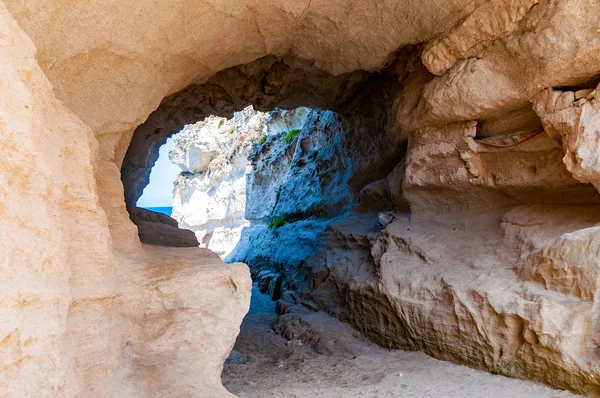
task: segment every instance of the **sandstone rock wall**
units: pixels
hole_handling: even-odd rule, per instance
[[[368,223],[375,224],[373,217],[359,213],[332,225],[326,234],[328,241],[307,263],[311,263],[312,272],[315,276],[309,285],[318,285],[310,295],[320,306],[349,321],[382,345],[423,350],[437,357],[450,359],[513,376],[535,378],[560,387],[591,392],[596,392],[597,356],[594,305],[586,298],[597,297],[594,271],[597,267],[593,234],[598,221],[598,195],[579,184],[571,177],[558,182],[537,203],[557,202],[563,204],[524,204],[497,206],[498,200],[489,200],[495,189],[510,193],[507,187],[488,186],[469,174],[469,164],[447,168],[452,174],[440,174],[439,157],[433,162],[422,162],[423,145],[410,145],[406,160],[406,174],[402,188],[414,212],[403,216],[382,231],[365,228]],[[428,213],[422,213],[422,199],[433,199],[431,194],[413,196],[416,188],[425,191],[446,190],[443,202],[429,202]],[[508,165],[502,167],[503,172],[523,176],[519,171],[528,155],[526,151]],[[538,175],[565,169],[558,155],[538,171]],[[574,206],[575,198],[560,192],[564,183],[579,190],[579,199],[591,204]],[[527,178],[520,183],[515,178],[515,192],[532,189],[536,179]],[[504,152],[502,157],[486,159],[486,165],[493,171],[511,154]],[[457,195],[465,194],[459,205],[451,199],[453,186],[465,183],[469,175],[472,181],[456,191]],[[458,162],[462,161],[459,151],[453,150],[454,158]],[[505,196],[508,201],[517,200],[517,193]],[[418,142],[425,144],[427,135],[422,134]],[[589,261],[578,258],[576,252],[587,256]],[[429,133],[430,139],[438,141],[434,134]],[[537,200],[530,193],[528,200]]]
[[[34,43],[21,30],[4,5],[0,3],[0,141],[5,150],[1,160],[0,191],[0,396],[103,397],[116,396],[123,397],[196,395],[200,389],[208,396],[231,396],[219,383],[222,364],[232,346],[249,303],[250,280],[247,268],[244,264],[224,265],[216,255],[199,249],[167,249],[142,246],[133,234],[129,240],[115,242],[111,238],[109,211],[125,206],[116,165],[109,166],[100,159],[100,148],[92,130],[56,97],[51,85],[36,61]],[[103,194],[112,197],[110,207],[98,197]],[[114,170],[114,174],[104,174],[105,167]]]
[[[250,108],[238,114],[231,121],[218,117],[210,117],[199,123],[187,126],[174,139],[174,146],[169,155],[172,162],[180,166],[182,171],[174,183],[173,194],[173,216],[181,227],[191,230],[195,233],[201,247],[208,248],[223,257],[231,251],[237,242],[242,229],[247,223],[244,217],[246,198],[246,188],[247,158],[253,142],[259,140],[264,114],[255,114]]]
[[[284,280],[280,308],[302,303],[309,308],[317,307],[353,324],[366,335],[384,346],[422,350],[432,355],[511,376],[537,379],[561,388],[598,394],[598,359],[596,227],[599,223],[596,154],[598,134],[596,100],[597,53],[598,39],[592,20],[579,12],[599,13],[590,2],[564,4],[499,2],[482,6],[447,34],[425,45],[422,55],[423,65],[406,65],[407,75],[395,99],[392,134],[407,142],[407,154],[387,178],[364,185],[362,191],[349,202],[354,212],[335,219],[300,221],[283,226],[276,232],[264,227],[254,230],[239,248],[255,272],[266,265]],[[376,211],[393,210],[399,219],[383,230],[377,224]],[[294,197],[312,196],[312,184],[295,181]],[[281,281],[265,271],[257,274],[277,283]],[[287,212],[302,211],[302,205],[293,203]],[[571,53],[570,70],[562,56]],[[351,160],[365,153],[346,153]],[[559,84],[571,87],[542,90]]]
[[[102,374],[118,368],[118,314],[106,310],[117,302],[118,292],[114,273],[109,272],[113,261],[106,217],[98,204],[93,166],[98,147],[91,130],[55,97],[50,84],[34,59],[35,45],[21,30],[4,6],[0,4],[0,47],[2,55],[0,70],[0,140],[4,149],[0,177],[1,218],[0,237],[0,396],[64,395],[83,395],[85,391],[96,391],[100,395],[110,395],[111,385],[102,380]],[[95,339],[102,339],[105,344],[94,344]]]
[[[336,200],[348,197],[347,206],[325,196],[304,174],[307,170],[297,147],[292,158],[280,163],[267,149],[256,154],[250,176],[247,208],[262,210],[249,213],[259,220],[271,214],[301,214],[315,196],[341,210],[271,228],[258,221],[246,231],[232,258],[246,260],[259,279],[263,278],[273,285],[264,289],[281,295],[280,309],[302,303],[310,309],[317,307],[355,325],[361,332],[385,347],[422,350],[434,356],[512,376],[537,379],[561,388],[597,393],[597,303],[597,226],[600,221],[600,196],[593,186],[576,180],[568,169],[570,156],[563,157],[563,147],[548,134],[529,130],[477,139],[477,121],[450,124],[416,130],[410,137],[406,155],[386,178],[366,185],[357,196],[335,193]],[[338,163],[326,157],[327,149],[352,136],[337,124],[329,134],[320,136],[322,124],[316,123],[299,137],[322,139],[314,148],[320,155],[312,160],[317,171],[322,156],[332,168],[326,169],[329,181],[343,177],[347,166],[366,153],[334,149],[346,161]],[[293,193],[287,202],[283,190],[272,201],[265,200],[264,193],[276,185],[290,184]],[[398,220],[382,230],[376,211],[393,210]],[[583,100],[569,108],[573,114],[566,120],[580,127],[580,106],[590,106]],[[594,132],[594,116],[588,116],[587,128]],[[580,148],[578,153],[593,153],[593,145]],[[347,179],[335,187],[348,187]],[[544,126],[552,119],[542,115]],[[270,211],[263,203],[274,203]],[[563,129],[565,136],[572,130]]]
[[[277,270],[285,273],[286,299],[315,305],[350,322],[381,345],[423,350],[435,356],[509,375],[534,379],[581,392],[599,394],[597,261],[598,111],[596,95],[600,62],[599,9],[597,0],[391,1],[371,3],[355,0],[316,1],[132,2],[91,2],[2,0],[1,7],[0,141],[6,150],[0,175],[1,251],[0,395],[125,396],[225,395],[217,376],[248,302],[250,282],[244,265],[224,265],[208,252],[142,247],[124,203],[135,197],[162,140],[209,109],[228,114],[258,101],[261,109],[277,106],[319,106],[341,114],[339,137],[347,137],[338,156],[348,156],[353,174],[344,183],[353,201],[334,210],[356,212],[338,220],[321,217],[321,237],[303,240],[306,220],[287,224],[255,250],[263,258],[284,259],[283,242],[311,242]],[[376,210],[396,210],[397,220],[382,231],[375,230]],[[129,147],[132,171],[124,192],[119,173]],[[377,81],[378,71],[385,71],[388,80]],[[541,129],[545,132],[511,147]],[[398,148],[408,149],[403,161]]]

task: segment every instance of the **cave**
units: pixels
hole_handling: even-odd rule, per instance
[[[116,3],[3,0],[0,4],[0,103],[0,141],[5,149],[0,174],[0,303],[0,396],[196,397],[257,396],[356,396],[483,395],[488,385],[498,397],[600,395],[599,265],[600,261],[600,114],[598,8],[596,0],[536,1],[394,1],[218,2]],[[287,141],[284,128],[251,147],[245,214],[249,221],[233,251],[220,253],[197,247],[204,241],[171,219],[136,207],[162,145],[184,127],[210,117],[228,119],[250,107],[274,116],[309,108],[305,122]],[[276,356],[260,356],[260,344],[276,344]],[[238,363],[248,353],[249,365]]]
[[[423,351],[435,357],[510,376],[527,374],[556,386],[556,370],[552,377],[523,353],[523,345],[540,346],[539,330],[533,329],[529,306],[516,297],[535,295],[537,300],[551,300],[550,296],[518,286],[525,279],[582,298],[594,295],[567,274],[575,271],[556,270],[573,249],[552,248],[569,234],[577,234],[599,223],[600,196],[592,185],[580,183],[567,171],[560,142],[546,134],[540,117],[531,104],[478,120],[426,127],[409,136],[393,128],[393,103],[411,84],[412,79],[432,78],[419,62],[420,47],[409,47],[391,55],[378,73],[356,72],[333,76],[293,57],[267,57],[219,72],[204,83],[190,86],[166,98],[134,133],[121,170],[127,207],[143,243],[178,247],[186,230],[148,228],[149,216],[140,217],[140,210],[133,207],[144,187],[161,144],[185,125],[204,119],[224,135],[253,133],[231,131],[232,115],[243,121],[251,117],[247,104],[265,110],[278,133],[270,133],[244,153],[252,170],[246,177],[246,218],[250,223],[242,229],[238,244],[226,253],[209,244],[212,232],[186,246],[210,247],[227,261],[248,264],[255,286],[254,295],[267,294],[275,301],[279,317],[269,319],[268,329],[275,330],[293,344],[306,344],[321,353],[337,355],[355,351],[340,343],[336,328],[318,329],[336,319],[347,323],[382,348]],[[181,153],[179,162],[187,164],[176,184],[185,184],[191,178],[216,172],[208,164],[198,173],[189,153]],[[423,293],[444,304],[421,320],[429,305],[417,300]],[[478,328],[486,331],[488,344],[464,343],[464,334],[476,336]],[[233,161],[234,148],[217,161],[220,166]],[[187,140],[199,140],[201,146],[210,139],[192,135]],[[291,124],[280,121],[294,119],[299,109],[303,117]],[[288,141],[284,133],[295,128],[296,136]],[[394,218],[390,225],[380,220],[388,214]],[[494,294],[498,280],[505,284],[501,291]],[[529,347],[533,359],[541,352]],[[555,310],[565,303],[555,302],[550,306]],[[255,141],[264,134],[253,132]],[[465,350],[475,351],[466,359]]]
[[[158,157],[159,148],[174,134],[182,131],[184,126],[212,117],[224,134],[238,134],[228,131],[230,125],[223,122],[248,106],[267,111],[275,109],[320,109],[323,113],[310,114],[314,120],[303,122],[295,126],[282,126],[279,130],[306,130],[298,139],[303,156],[294,156],[291,162],[299,163],[299,167],[313,161],[317,154],[318,139],[311,134],[312,127],[303,128],[307,124],[322,124],[320,141],[327,141],[327,134],[338,134],[333,129],[343,130],[340,142],[326,161],[322,160],[310,178],[320,180],[318,188],[322,194],[315,198],[302,198],[306,192],[300,191],[293,200],[305,202],[301,205],[271,211],[269,216],[256,214],[266,203],[255,204],[253,209],[248,209],[249,217],[253,219],[306,216],[318,213],[321,218],[331,218],[350,211],[362,187],[388,174],[403,156],[406,146],[387,133],[387,121],[392,99],[399,85],[399,75],[405,75],[409,59],[414,56],[412,49],[407,49],[390,60],[386,69],[376,73],[356,72],[335,76],[311,67],[306,61],[292,57],[264,57],[249,64],[237,66],[220,72],[202,84],[189,86],[165,99],[143,124],[136,129],[121,168],[121,177],[124,187],[126,204],[131,220],[136,224],[140,238],[143,243],[180,247],[192,247],[200,245],[185,228],[179,228],[170,218],[140,209],[136,205],[149,181],[150,173]],[[281,193],[282,189],[294,192],[291,181],[287,187],[282,185],[261,188]],[[181,159],[182,172],[194,174],[194,168]],[[345,174],[336,181],[326,181],[334,173]],[[276,194],[261,198],[272,203]],[[221,154],[227,158],[238,154],[233,152]],[[341,167],[350,167],[346,172],[341,173]],[[365,140],[365,132],[369,132],[370,140]],[[362,156],[361,164],[352,165]],[[211,239],[205,234],[200,239]],[[268,145],[253,150],[266,149]],[[181,177],[182,185],[187,180]],[[288,145],[286,150],[295,148]],[[253,152],[254,157],[262,156]]]

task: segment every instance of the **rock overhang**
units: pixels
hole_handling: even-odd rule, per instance
[[[453,137],[456,124],[477,120],[485,134],[497,135],[505,115],[512,121],[516,110],[526,108],[524,120],[540,123],[552,138],[561,139],[567,167],[581,182],[597,184],[593,133],[597,131],[597,95],[576,98],[576,91],[564,97],[552,87],[577,86],[595,91],[600,42],[597,34],[598,5],[592,0],[571,0],[557,3],[526,1],[478,1],[380,2],[376,6],[357,1],[319,1],[271,3],[258,1],[194,4],[189,1],[150,5],[139,2],[85,3],[4,0],[6,20],[15,19],[37,49],[36,61],[54,89],[52,94],[90,129],[98,140],[90,139],[91,152],[82,162],[92,164],[96,182],[86,188],[97,201],[96,209],[108,219],[98,224],[100,233],[113,246],[104,253],[140,250],[138,239],[126,214],[118,172],[135,130],[166,97],[196,83],[201,86],[221,71],[255,62],[273,53],[278,60],[292,54],[303,62],[334,77],[355,71],[379,71],[391,53],[409,44],[424,43],[424,66],[418,60],[406,64],[399,93],[395,97],[391,135],[397,142],[414,140],[419,131],[432,131],[450,142],[446,149],[439,146],[441,140],[425,141],[421,151],[413,152],[411,178],[407,181],[380,184],[394,196],[406,188],[413,203],[423,207],[422,215],[437,207],[446,211],[469,210],[459,192],[463,187],[473,200],[482,199],[481,192],[504,190],[488,166],[496,163],[494,150],[481,154],[471,135]],[[521,278],[529,280],[524,295],[528,296],[546,281],[550,288],[567,295],[578,291],[578,279],[563,283],[573,268],[557,259],[567,256],[573,262],[585,261],[572,252],[583,241],[594,244],[593,236],[558,236],[553,244],[523,260]],[[587,392],[597,389],[587,376],[596,370],[581,365],[591,353],[573,342],[568,364],[555,373],[566,380],[561,386]],[[405,256],[421,247],[419,240],[405,241],[390,238]],[[531,180],[519,179],[529,189],[534,178],[541,179],[539,157],[526,169]],[[584,201],[596,194],[588,184],[585,192],[577,186],[575,196]],[[443,173],[430,169],[429,154],[442,163]],[[460,174],[447,174],[448,165],[439,159],[447,155]],[[514,374],[549,381],[539,368],[531,373]],[[385,271],[393,274],[399,265],[388,255]],[[531,232],[531,225],[525,225],[512,236],[520,239]],[[587,344],[597,344],[597,325],[592,325]],[[514,372],[509,363],[499,361],[497,371]],[[567,297],[565,306],[577,312],[577,300]],[[537,344],[529,328],[523,336],[529,345]],[[562,167],[559,182],[574,186]],[[425,312],[416,308],[403,327]],[[577,323],[593,322],[582,309]],[[518,224],[519,218],[507,217],[503,227]],[[372,297],[372,291],[358,291],[354,298]],[[149,260],[138,252],[137,268]],[[385,286],[390,292],[397,288],[391,277]],[[400,299],[393,302],[400,313],[405,303]],[[507,331],[517,333],[509,316]],[[422,347],[423,341],[410,341],[414,347]],[[450,156],[447,148],[465,155]],[[584,288],[586,300],[595,295]],[[485,366],[497,359],[487,355]],[[512,187],[508,195],[512,201],[516,200]],[[511,173],[501,177],[510,183]],[[468,299],[481,303],[478,295]],[[527,209],[520,217],[533,215]],[[75,309],[85,315],[85,306]],[[50,114],[59,113],[53,104]],[[426,173],[418,175],[419,164]],[[57,263],[68,264],[62,256]],[[531,118],[531,108],[539,118]],[[558,352],[565,347],[551,346]],[[544,308],[552,307],[543,299]]]

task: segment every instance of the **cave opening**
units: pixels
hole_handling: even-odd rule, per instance
[[[158,151],[158,158],[150,171],[149,182],[129,216],[137,225],[141,243],[177,247],[184,229],[195,232],[198,246],[207,248],[220,255],[226,262],[245,261],[249,263],[254,283],[249,312],[242,324],[240,335],[232,352],[225,362],[222,378],[225,387],[240,395],[253,390],[244,381],[249,379],[247,373],[276,366],[282,377],[290,377],[290,372],[306,359],[326,356],[332,361],[348,360],[357,351],[378,349],[356,339],[354,330],[322,312],[317,319],[323,329],[316,334],[312,326],[303,331],[301,322],[296,319],[297,306],[293,315],[285,316],[291,311],[283,295],[290,281],[289,267],[308,257],[329,224],[351,213],[360,193],[352,191],[351,186],[364,186],[366,176],[352,177],[352,166],[365,171],[373,157],[363,154],[368,160],[359,165],[351,165],[368,146],[357,142],[367,132],[361,123],[354,129],[351,118],[332,111],[302,107],[286,110],[277,108],[268,112],[255,111],[250,105],[228,118],[212,115],[199,122],[188,125],[167,139]],[[381,206],[364,200],[362,212],[369,215],[364,218],[370,229],[378,231],[376,212]],[[162,225],[148,229],[147,222],[163,224],[172,222],[156,212],[170,216],[177,223],[165,232]],[[156,202],[155,190],[172,192],[172,202]],[[284,239],[283,250],[275,250],[270,243],[279,238]],[[392,155],[402,157],[407,145],[400,144]],[[178,172],[160,170],[176,164]],[[257,381],[266,378],[263,374],[256,376]],[[336,337],[324,338],[331,331]],[[338,343],[340,337],[349,342]],[[240,364],[249,366],[242,370]]]
[[[279,225],[294,220],[317,216],[330,216],[347,212],[357,200],[360,189],[367,183],[385,176],[404,154],[405,144],[387,132],[387,120],[393,94],[398,88],[398,77],[392,68],[406,68],[406,54],[401,62],[392,62],[387,71],[372,73],[360,71],[334,76],[313,68],[303,60],[292,57],[279,58],[268,56],[248,64],[224,70],[202,84],[195,84],[165,99],[161,105],[135,132],[121,168],[121,176],[125,192],[125,200],[130,217],[137,226],[142,242],[172,246],[197,246],[188,233],[168,227],[177,227],[172,221],[146,212],[137,204],[144,201],[143,193],[151,178],[151,170],[167,140],[185,126],[204,120],[213,124],[217,130],[226,122],[223,132],[235,135],[235,112],[244,112],[247,106],[253,106],[257,112],[283,109],[269,114],[273,132],[263,132],[250,147],[255,151],[271,147],[271,134],[287,143],[282,153],[271,155],[294,162],[294,167],[317,168],[310,157],[315,157],[319,143],[327,140],[332,126],[344,131],[342,139],[330,155],[337,163],[333,168],[347,167],[346,171],[339,181],[330,181],[326,168],[332,169],[331,165],[321,165],[320,175],[312,183],[324,192],[329,192],[329,197],[296,198],[300,205],[275,211],[279,197],[294,195],[292,184],[269,187],[276,194],[265,196],[272,208],[270,214],[255,214],[259,209],[251,209],[251,217]],[[313,126],[296,125],[280,126],[274,120],[281,114],[291,114],[286,109],[295,109],[299,119],[311,115]],[[189,170],[199,165],[187,165],[183,158],[178,163],[182,170],[175,183],[185,185],[196,170]],[[351,151],[357,152],[359,146],[367,155],[355,168],[348,156],[343,160],[339,154]],[[212,230],[199,236],[202,246],[207,247],[212,237]],[[238,142],[236,148],[227,148],[231,153],[217,155],[223,158],[233,158],[241,149]],[[317,139],[307,134],[317,126],[322,136]],[[376,131],[368,138],[359,136],[363,132]],[[231,250],[216,249],[225,258]],[[298,140],[300,156],[293,154]],[[188,222],[186,228],[199,230]],[[218,174],[217,170],[210,170],[208,174]],[[258,173],[257,179],[265,178]],[[149,222],[155,222],[151,228]]]
[[[158,158],[151,171],[148,184],[136,204],[137,209],[131,212],[133,222],[140,223],[138,214],[143,213],[158,223],[169,223],[181,229],[193,231],[198,239],[191,245],[209,249],[225,260],[236,247],[244,228],[253,224],[265,224],[270,228],[278,228],[287,222],[317,217],[325,208],[326,198],[308,206],[303,210],[278,210],[277,206],[284,188],[292,163],[309,174],[314,172],[315,164],[309,172],[307,165],[319,150],[325,137],[312,136],[312,127],[321,115],[331,121],[338,119],[333,113],[304,107],[287,110],[277,108],[269,112],[259,112],[248,106],[229,119],[212,115],[201,121],[186,126],[168,139],[159,149]],[[143,243],[171,246],[175,235],[188,233],[172,229],[170,233],[154,237],[149,236],[142,224],[138,234]],[[252,191],[250,208],[247,216],[247,188]],[[274,164],[266,167],[267,176],[262,168],[265,158]],[[164,214],[172,218],[176,224],[161,215],[153,214],[147,211]],[[264,179],[273,178],[268,187],[263,185]],[[276,195],[264,195],[266,190],[273,190]]]
[[[184,209],[200,186],[203,193],[211,191],[215,204],[231,210],[229,224],[235,232],[205,228],[190,241],[179,236],[171,246],[207,246],[230,262],[243,262],[249,265],[254,283],[252,303],[233,352],[224,366],[223,383],[233,392],[242,396],[280,390],[293,376],[331,388],[317,373],[332,377],[331,369],[344,369],[340,381],[366,392],[381,381],[381,362],[395,373],[405,366],[425,366],[428,372],[440,371],[430,358],[400,351],[389,354],[384,348],[422,351],[436,357],[512,376],[522,371],[516,346],[475,347],[476,356],[465,363],[464,352],[470,348],[478,327],[485,328],[495,341],[508,334],[535,346],[540,329],[527,329],[532,316],[524,296],[555,303],[557,292],[588,298],[591,290],[563,278],[547,267],[565,254],[551,247],[570,233],[594,227],[599,221],[596,211],[600,202],[595,188],[575,180],[563,164],[561,142],[545,131],[537,110],[531,105],[521,105],[474,120],[420,126],[417,111],[421,100],[414,97],[413,86],[432,79],[414,60],[414,50],[396,53],[384,71],[376,73],[355,72],[339,76],[326,75],[295,58],[268,57],[220,72],[204,83],[191,86],[168,97],[135,132],[121,169],[127,207],[144,243],[161,244],[182,232],[147,228],[148,218],[140,217],[136,206],[162,145],[183,127],[204,120],[199,127],[183,129],[182,143],[189,148],[172,156],[183,169],[177,180],[175,215],[183,228],[194,228]],[[209,147],[219,138],[202,139],[197,132],[208,126],[224,137],[237,137],[235,119],[247,124],[257,112],[277,126],[273,131],[254,129],[244,153],[242,144]],[[207,180],[225,170],[234,171],[222,194]],[[236,199],[233,179],[246,189],[243,212],[228,201]],[[546,293],[536,287],[554,277],[561,280]],[[472,312],[495,322],[483,325],[470,321]],[[515,289],[511,297],[497,289],[499,280]],[[397,97],[414,104],[411,113],[397,106]],[[464,388],[468,388],[468,370],[456,380]],[[386,380],[386,389],[396,389],[401,380]],[[427,305],[429,299],[445,303],[436,309]],[[459,332],[450,332],[445,326],[451,323]],[[405,126],[409,119],[414,125],[409,132]],[[217,161],[213,170],[206,159]],[[506,362],[517,369],[506,371]],[[300,122],[289,122],[300,114]],[[451,334],[453,343],[443,340]]]
[[[143,243],[171,246],[206,246],[228,262],[241,261],[249,265],[254,282],[250,310],[242,325],[240,337],[224,366],[223,384],[235,394],[253,390],[244,380],[252,382],[246,373],[275,368],[286,378],[307,357],[326,356],[328,362],[351,359],[357,352],[377,350],[376,346],[358,339],[354,329],[318,309],[317,304],[292,304],[290,295],[299,284],[311,284],[313,270],[304,264],[316,249],[328,226],[353,212],[366,185],[381,179],[394,170],[406,152],[406,140],[396,138],[387,128],[393,96],[399,85],[398,74],[390,72],[372,74],[360,71],[335,78],[318,72],[306,72],[302,60],[269,58],[228,70],[201,85],[192,86],[164,100],[160,107],[135,132],[121,169],[127,208]],[[144,189],[152,185],[153,165],[161,162],[161,153],[182,169],[174,181],[172,217],[177,223],[138,208],[144,203]],[[365,230],[379,231],[377,211],[409,211],[406,203],[398,196],[398,203],[363,200],[361,215]],[[307,308],[316,313],[315,326],[302,327],[311,314],[304,314]],[[194,231],[197,242],[186,240],[186,229]],[[193,212],[210,206],[213,217],[203,210],[201,217]],[[249,363],[245,369],[238,367],[239,363]],[[305,316],[302,320],[297,319],[299,311]],[[360,370],[353,368],[346,377]]]
[[[598,0],[308,1],[178,1],[160,2],[7,0],[0,2],[0,138],[3,150],[0,172],[0,396],[231,397],[221,383],[240,396],[421,396],[568,397],[573,393],[600,396],[600,48]],[[307,128],[286,127],[257,145],[246,184],[247,204],[239,240],[231,252],[215,246],[218,234],[195,236],[164,214],[144,211],[143,193],[164,143],[185,126],[213,117],[230,119],[250,105],[262,112],[311,108]],[[177,179],[190,190],[203,181],[193,167]]]

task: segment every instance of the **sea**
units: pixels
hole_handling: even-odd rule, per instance
[[[145,207],[145,209],[150,210],[156,212],[162,213],[167,215],[170,216],[172,215],[172,207]]]

